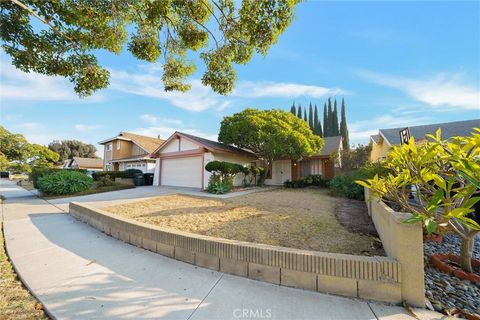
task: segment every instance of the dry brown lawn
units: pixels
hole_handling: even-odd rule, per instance
[[[278,189],[269,191],[259,192],[228,199],[217,199],[179,195],[172,195],[162,196],[147,200],[108,207],[103,209],[115,214],[147,223],[193,233],[222,238],[309,250],[352,254],[375,255],[382,254],[379,250],[375,248],[375,238],[369,236],[352,233],[339,224],[335,217],[334,211],[337,203],[342,198],[335,198],[328,195],[328,191],[324,189]]]

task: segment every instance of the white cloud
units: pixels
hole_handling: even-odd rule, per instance
[[[140,119],[147,123],[152,125],[163,124],[171,124],[179,126],[183,126],[183,122],[181,120],[168,118],[161,118],[151,114],[142,114],[141,116],[140,114]]]
[[[43,125],[39,123],[35,122],[26,122],[16,125],[17,128],[21,130],[28,130],[26,131],[33,130],[38,130],[43,128]]]
[[[229,100],[222,96],[214,93],[210,88],[203,86],[200,80],[196,79],[189,81],[192,87],[189,91],[185,92],[172,91],[168,92],[164,91],[163,83],[160,76],[153,73],[135,74],[120,71],[110,70],[111,74],[111,89],[132,94],[161,99],[167,101],[175,106],[186,110],[198,112],[210,109],[224,109],[230,104]]]
[[[429,123],[429,118],[425,116],[416,117],[386,114],[388,115],[379,116],[366,120],[355,121],[348,123],[349,135],[350,144],[368,144],[370,135],[378,134],[379,129],[411,126]]]
[[[154,65],[151,69],[141,65],[137,68],[143,72],[135,73],[114,70],[110,70],[111,74],[110,88],[117,91],[164,100],[172,104],[177,107],[190,111],[199,112],[211,109],[219,111],[223,110],[231,105],[235,100],[249,98],[289,98],[308,97],[315,98],[348,93],[344,90],[339,88],[329,88],[320,86],[292,83],[265,81],[238,81],[234,90],[229,96],[223,96],[216,93],[210,88],[203,85],[200,79],[191,79],[187,81],[191,85],[191,89],[186,92],[165,92],[162,81],[159,67]],[[147,122],[151,120],[143,119]]]
[[[302,97],[308,97],[317,98],[342,94],[347,94],[344,90],[337,88],[330,88],[318,86],[293,83],[289,83],[265,81],[256,82],[250,81],[240,81],[232,94],[233,96],[242,97],[260,98],[265,97],[295,98]]]
[[[442,108],[453,111],[460,109],[469,110],[478,110],[480,107],[480,90],[478,86],[466,84],[460,74],[454,74],[440,73],[433,77],[424,79],[413,79],[404,77],[389,75],[368,71],[358,71],[359,75],[371,81],[380,85],[397,89],[405,93],[416,100],[438,109]]]
[[[75,124],[74,127],[77,131],[82,132],[82,133],[89,132],[98,128],[100,126],[96,125],[79,124]]]
[[[9,59],[3,54],[0,55],[0,79],[1,83],[0,90],[0,97],[1,101],[8,100],[16,101],[20,100],[27,101],[66,101],[89,102],[94,102],[103,100],[102,95],[96,94],[93,96],[81,99],[76,95],[73,89],[73,84],[63,77],[58,77],[48,76],[33,72],[26,73],[14,67]]]

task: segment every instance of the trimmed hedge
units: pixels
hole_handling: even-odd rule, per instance
[[[136,169],[127,169],[129,170],[121,171],[98,171],[93,173],[92,176],[95,181],[99,181],[99,178],[104,177],[108,175],[111,179],[120,178],[133,178],[138,174],[143,174],[142,170]]]
[[[63,171],[66,171],[67,169],[55,168],[35,167],[33,167],[29,177],[29,180],[31,180],[33,184],[34,188],[38,188],[38,182],[39,178],[55,173]],[[88,170],[84,169],[69,169],[67,170],[72,171],[83,173],[86,174]]]
[[[92,188],[93,184],[93,179],[85,173],[80,172],[71,170],[61,170],[38,178],[37,185],[38,183],[38,189],[46,194],[51,195],[66,195],[85,191]]]

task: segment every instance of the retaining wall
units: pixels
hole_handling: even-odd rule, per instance
[[[365,188],[365,197],[369,214],[373,221],[381,239],[387,256],[397,261],[401,267],[402,278],[401,285],[402,299],[411,305],[415,306],[424,307],[425,303],[424,268],[423,245],[423,235],[421,223],[411,224],[402,223],[412,214],[396,212],[389,207],[384,203],[375,198],[371,197],[370,190]]]
[[[371,257],[318,252],[285,248],[210,237],[159,227],[120,217],[99,209],[90,207],[73,201],[69,206],[71,215],[105,233],[133,245],[182,261],[218,271],[286,286],[353,297],[398,303],[402,301],[402,288],[403,274],[399,263],[391,257]]]

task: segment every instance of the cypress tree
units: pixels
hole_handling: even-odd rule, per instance
[[[335,135],[334,126],[334,118],[332,108],[331,99],[329,96],[328,103],[328,108],[327,112],[328,118],[328,128],[327,132],[325,136],[328,137],[333,136]]]
[[[331,135],[338,136],[340,133],[339,129],[338,112],[337,103],[336,98],[334,102],[333,119],[333,132],[335,132]]]
[[[323,136],[326,137],[328,136],[328,119],[327,106],[325,102],[324,104],[323,121]]]
[[[291,107],[290,112],[294,115],[296,115],[296,110],[295,103],[293,103]]]
[[[302,108],[300,104],[299,105],[297,111],[297,117],[301,119],[302,119]]]
[[[346,115],[345,107],[344,98],[342,98],[341,115],[340,132],[342,136],[343,140],[342,142],[344,151],[345,150],[349,150],[350,149],[349,140],[349,134],[347,126]]]
[[[307,114],[306,109],[305,107],[304,112],[303,120],[308,123]]]
[[[321,123],[318,116],[318,109],[316,104],[315,103],[314,114],[314,127],[313,132],[317,135],[321,137],[322,137],[322,128]]]
[[[309,108],[308,121],[310,129],[313,130],[314,128],[314,127],[313,110],[311,102],[310,103]]]

